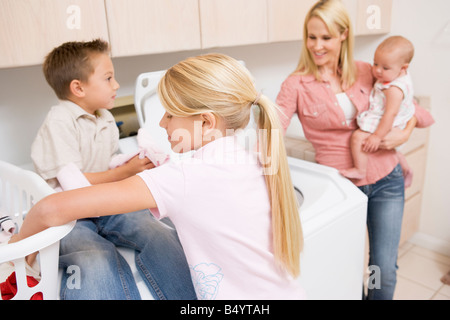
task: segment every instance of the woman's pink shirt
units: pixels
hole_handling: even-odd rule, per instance
[[[306,139],[311,142],[316,152],[316,161],[320,164],[340,169],[352,168],[353,164],[350,148],[350,142],[353,131],[357,129],[356,116],[348,125],[343,111],[339,104],[337,99],[328,82],[317,81],[313,75],[304,76],[295,74],[288,77],[283,83],[276,101],[282,112],[280,116],[284,131],[288,128],[293,114],[297,113],[302,125]],[[354,85],[345,92],[356,108],[358,114],[369,109],[369,98],[374,82],[370,63],[356,62],[358,73],[357,80]],[[399,161],[395,150],[380,150],[375,153],[370,154],[366,178],[355,183],[359,186],[372,184],[388,175],[395,167]],[[433,121],[430,114],[421,108],[416,108],[416,116],[418,120],[418,127],[429,126]]]

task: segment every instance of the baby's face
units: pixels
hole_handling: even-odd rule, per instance
[[[379,81],[384,83],[393,81],[400,76],[404,75],[407,66],[404,62],[403,59],[397,51],[377,50],[374,57],[374,63],[372,69],[373,74],[375,78]]]

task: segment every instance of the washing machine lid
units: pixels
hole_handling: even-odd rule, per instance
[[[362,204],[367,203],[367,197],[352,183],[347,179],[340,175],[336,169],[328,167],[302,160],[289,157],[288,162],[294,187],[301,191],[303,198],[303,202],[300,208],[300,213],[303,222],[320,219],[334,219],[340,215],[343,211],[350,211]]]

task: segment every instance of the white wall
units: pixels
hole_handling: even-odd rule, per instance
[[[450,119],[450,82],[448,78],[450,69],[450,2],[446,0],[394,0],[392,32],[406,36],[416,45],[416,56],[411,65],[411,70],[417,95],[431,95],[432,110],[436,123],[431,130],[429,153],[427,161],[427,167],[424,196],[422,208],[420,231],[424,236],[417,239],[450,255],[450,202],[447,188],[450,177],[450,144],[448,140],[449,134],[448,127]]]
[[[431,133],[420,233],[416,240],[450,255],[450,198],[446,193],[447,181],[450,181],[450,169],[447,165],[450,161],[450,151],[446,127],[450,119],[450,83],[447,76],[450,70],[450,27],[446,34],[443,29],[450,23],[450,2],[446,0],[394,0],[392,16],[392,34],[400,34],[406,36],[416,45],[416,56],[411,66],[411,70],[417,95],[429,95],[432,99],[432,112],[437,122],[432,128]],[[0,159],[19,165],[29,164],[31,161],[29,156],[31,143],[50,106],[57,101],[44,79],[40,66],[0,70]],[[274,100],[281,83],[296,66],[300,50],[300,42],[288,42],[276,44],[225,48],[215,50],[246,61],[246,65],[254,75],[258,88]],[[134,82],[138,74],[142,72],[165,69],[186,57],[198,54],[205,51],[191,51],[138,57],[113,59],[120,85],[119,96],[129,95],[133,93]],[[356,46],[356,58],[370,62],[377,44],[386,36],[357,37]],[[296,133],[300,126],[294,124],[291,130]]]

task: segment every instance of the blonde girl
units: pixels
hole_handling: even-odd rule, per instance
[[[305,297],[297,279],[300,271],[300,253],[303,241],[298,208],[286,158],[276,107],[267,97],[258,93],[249,72],[235,60],[222,54],[209,54],[187,59],[170,68],[160,82],[158,92],[166,112],[159,124],[166,130],[173,149],[179,152],[195,151],[190,158],[163,165],[122,181],[51,195],[35,205],[28,215],[18,237],[14,241],[27,237],[45,228],[85,217],[120,214],[149,207],[156,218],[169,217],[176,227],[188,261],[194,286],[199,299],[297,299]],[[263,131],[258,142],[258,155],[242,146],[236,133],[247,127],[253,108],[257,111],[256,119],[259,129]]]

